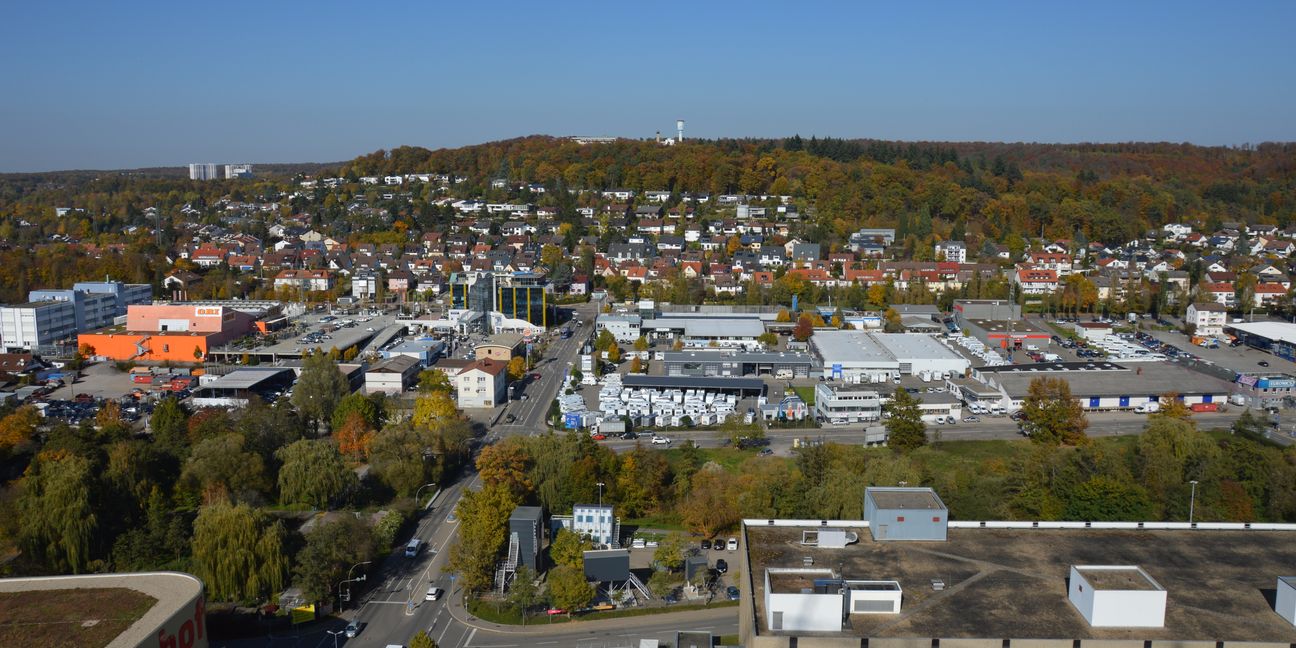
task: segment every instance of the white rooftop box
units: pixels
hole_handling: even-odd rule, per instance
[[[1296,625],[1296,575],[1286,577],[1279,577],[1277,580],[1275,602],[1275,611],[1290,624]]]
[[[903,592],[900,584],[896,581],[868,581],[846,580],[845,585],[848,598],[848,610],[850,614],[898,614],[901,610]]]
[[[1072,565],[1070,572],[1069,600],[1092,627],[1164,627],[1167,591],[1138,566],[1091,565],[1085,566]]]

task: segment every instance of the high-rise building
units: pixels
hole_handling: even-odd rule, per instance
[[[217,179],[217,164],[213,163],[191,163],[189,166],[189,175],[191,180],[199,180],[201,181]]]
[[[251,178],[253,174],[253,167],[249,164],[224,164],[225,179]]]

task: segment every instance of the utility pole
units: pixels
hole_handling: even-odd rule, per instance
[[[1195,511],[1195,490],[1199,480],[1190,480],[1191,487],[1190,502],[1190,512],[1189,521],[1192,525]]]

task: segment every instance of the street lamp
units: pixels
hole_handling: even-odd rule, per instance
[[[602,503],[602,490],[606,483],[602,482],[597,482],[596,484],[599,490],[598,503],[600,507]]]
[[[373,561],[364,561],[351,566],[345,580],[339,582],[338,589],[339,609],[345,608],[345,602],[343,601],[341,593],[342,585],[351,582],[362,582],[366,580],[366,575],[364,574],[357,578],[352,579],[351,575],[354,569],[359,566],[369,564]]]
[[[1199,480],[1190,480],[1191,487],[1190,502],[1190,510],[1189,521],[1192,525],[1194,515],[1195,503],[1195,490]]]
[[[333,631],[331,630],[326,630],[326,634],[327,633],[333,636],[335,648],[337,648],[338,644],[338,636],[344,633],[344,630]]]
[[[423,489],[437,485],[434,483],[429,483],[419,487],[416,491],[414,498],[417,505],[419,499],[419,495]]]

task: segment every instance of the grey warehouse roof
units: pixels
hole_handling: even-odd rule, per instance
[[[667,376],[636,375],[632,374],[624,377],[621,383],[626,387],[635,388],[682,389],[703,389],[740,391],[758,393],[764,393],[764,383],[761,379],[751,378],[717,377]]]
[[[1137,369],[1105,362],[1098,363],[1091,369],[1080,363],[1066,363],[1031,365],[1016,365],[976,369],[988,383],[1001,385],[1012,398],[1024,398],[1033,379],[1044,376],[1066,379],[1074,397],[1159,395],[1171,392],[1183,395],[1226,394],[1232,391],[1231,383],[1173,364],[1161,362],[1138,363]]]
[[[205,387],[221,389],[251,389],[265,381],[273,378],[283,372],[291,372],[291,369],[283,368],[266,368],[262,369],[239,369],[221,377]]]

